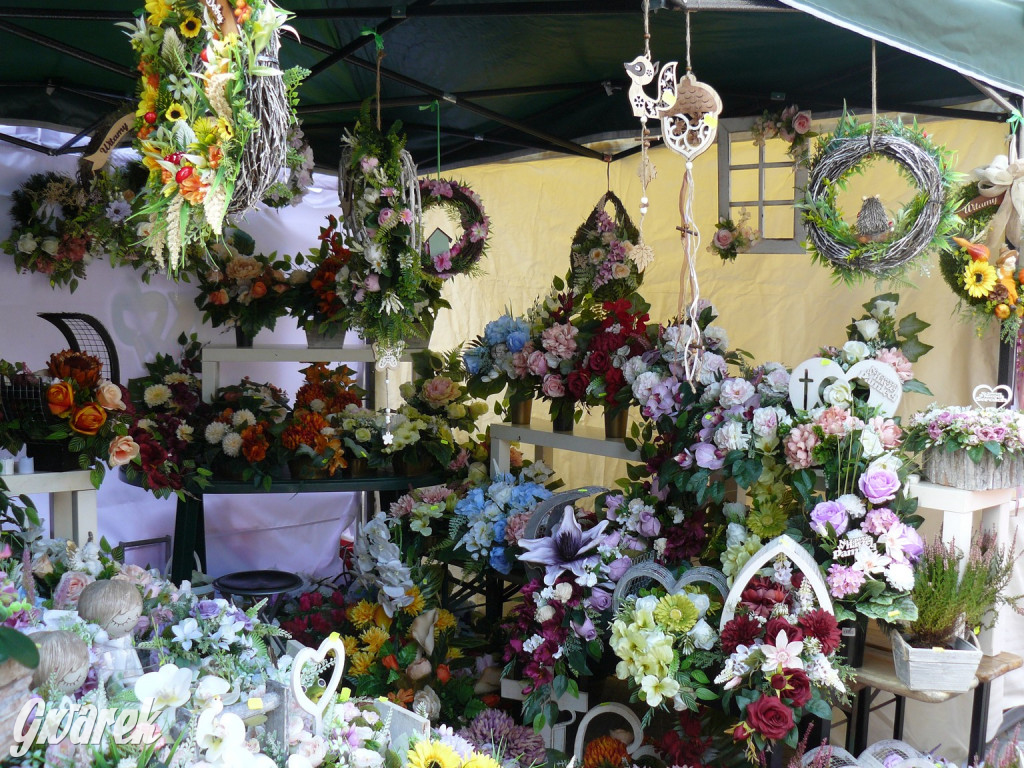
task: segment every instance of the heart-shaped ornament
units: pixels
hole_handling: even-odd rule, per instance
[[[684,591],[686,587],[692,584],[705,583],[712,584],[724,600],[728,593],[728,584],[724,575],[720,571],[704,566],[691,568],[677,578],[666,567],[650,562],[641,562],[633,565],[625,572],[616,585],[612,600],[613,612],[617,610],[621,602],[641,588],[650,586],[649,582],[656,582],[665,589],[668,594],[676,594]]]
[[[792,371],[789,387],[790,401],[797,410],[808,411],[822,404],[821,398],[823,385],[830,380],[851,386],[854,381],[863,381],[869,388],[868,406],[877,407],[882,416],[892,416],[898,407],[902,394],[902,383],[893,366],[874,360],[861,360],[845,372],[836,361],[826,358],[812,358],[796,366]]]
[[[611,714],[616,714],[622,717],[628,724],[633,735],[633,741],[625,746],[632,761],[636,761],[640,757],[648,756],[657,757],[657,753],[651,745],[644,746],[644,733],[640,719],[631,709],[624,704],[617,702],[604,702],[597,705],[589,710],[580,721],[574,745],[573,759],[582,765],[588,727],[591,721],[600,716]]]
[[[334,701],[341,683],[345,660],[345,647],[338,633],[334,633],[324,640],[317,649],[304,648],[296,654],[292,663],[291,687],[296,702],[301,709],[314,717],[314,735],[321,735],[323,723],[323,715],[330,703]],[[308,697],[302,682],[302,672],[307,663],[323,663],[332,652],[335,656],[333,671],[318,702],[314,702]]]
[[[980,408],[1009,408],[1013,401],[1013,394],[1011,388],[1006,385],[999,385],[995,387],[983,384],[975,387],[972,394],[973,402]]]

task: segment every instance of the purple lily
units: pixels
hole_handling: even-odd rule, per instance
[[[544,565],[546,569],[544,580],[546,585],[552,586],[563,572],[570,571],[578,578],[584,576],[587,568],[596,564],[598,557],[596,551],[608,522],[604,520],[584,533],[576,519],[572,505],[565,507],[561,523],[550,536],[536,539],[524,539],[519,541],[519,545],[526,552],[519,558],[523,561]]]

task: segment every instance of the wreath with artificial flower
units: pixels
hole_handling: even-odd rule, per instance
[[[899,121],[880,119],[876,125],[860,124],[850,115],[843,115],[833,133],[819,138],[815,154],[810,164],[808,184],[801,207],[808,234],[806,245],[814,261],[830,268],[836,280],[851,284],[866,278],[900,280],[903,274],[928,251],[948,249],[948,236],[958,228],[956,196],[951,192],[958,175],[952,169],[952,153],[934,142],[915,124],[908,126]],[[857,228],[846,222],[837,206],[838,193],[844,189],[850,176],[861,173],[878,157],[885,157],[898,164],[901,175],[920,189],[913,199],[899,210],[888,228],[868,230],[859,219]]]
[[[142,187],[144,177],[138,164],[105,169],[88,178],[78,179],[55,172],[34,174],[12,194],[11,217],[14,225],[10,236],[0,245],[7,254],[13,255],[17,272],[36,272],[48,276],[51,287],[68,286],[73,293],[85,275],[87,265],[98,256],[109,256],[112,264],[134,263],[140,254],[134,230],[125,223],[139,207],[136,191]]]
[[[424,179],[419,182],[423,211],[436,207],[450,209],[457,215],[463,231],[461,236],[445,251],[433,255],[424,241],[421,264],[425,273],[445,281],[459,274],[477,274],[480,270],[478,264],[485,252],[490,232],[490,220],[485,213],[480,197],[469,187],[453,181],[442,179]]]
[[[995,205],[970,205],[980,197],[978,182],[973,182],[960,188],[957,198],[962,204],[959,215],[962,222],[958,236],[951,238],[954,245],[941,253],[939,259],[940,270],[944,280],[958,298],[961,312],[976,319],[978,334],[982,335],[987,324],[994,318],[1000,322],[1000,337],[1007,342],[1017,337],[1024,313],[1024,285],[1021,280],[1022,274],[1017,268],[1017,251],[1004,249],[1000,254],[991,254],[988,246],[982,241],[997,210]]]
[[[201,253],[207,240],[222,235],[226,214],[242,212],[259,201],[287,162],[287,127],[295,122],[295,91],[308,71],[297,67],[282,73],[277,64],[278,35],[290,15],[264,0],[146,0],[145,13],[132,23],[123,23],[139,58],[140,77],[135,146],[150,173],[140,214],[148,218],[143,241],[155,261],[175,276],[181,269],[190,245],[197,244]]]

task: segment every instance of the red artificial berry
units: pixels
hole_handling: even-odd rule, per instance
[[[158,118],[156,113],[151,111],[152,112],[147,112],[144,116],[144,120],[147,124],[152,125],[156,122]]]
[[[175,175],[175,181],[179,184],[183,182],[192,175],[194,169],[190,166],[184,166],[177,171]]]
[[[204,48],[200,55],[201,60],[205,63],[209,63],[209,48]]]
[[[164,157],[165,161],[176,165],[180,163],[183,153],[181,152],[174,152]]]

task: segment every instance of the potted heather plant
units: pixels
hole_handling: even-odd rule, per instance
[[[982,656],[976,637],[976,632],[994,627],[998,614],[995,608],[1005,606],[1017,611],[1021,595],[1010,596],[1003,593],[1011,579],[1014,565],[1013,546],[1003,547],[996,544],[994,532],[980,532],[974,536],[966,553],[953,542],[943,542],[938,539],[927,545],[915,566],[915,580],[912,597],[917,607],[917,619],[905,625],[902,631],[892,633],[894,662],[898,678],[912,690],[967,691],[970,686]]]

